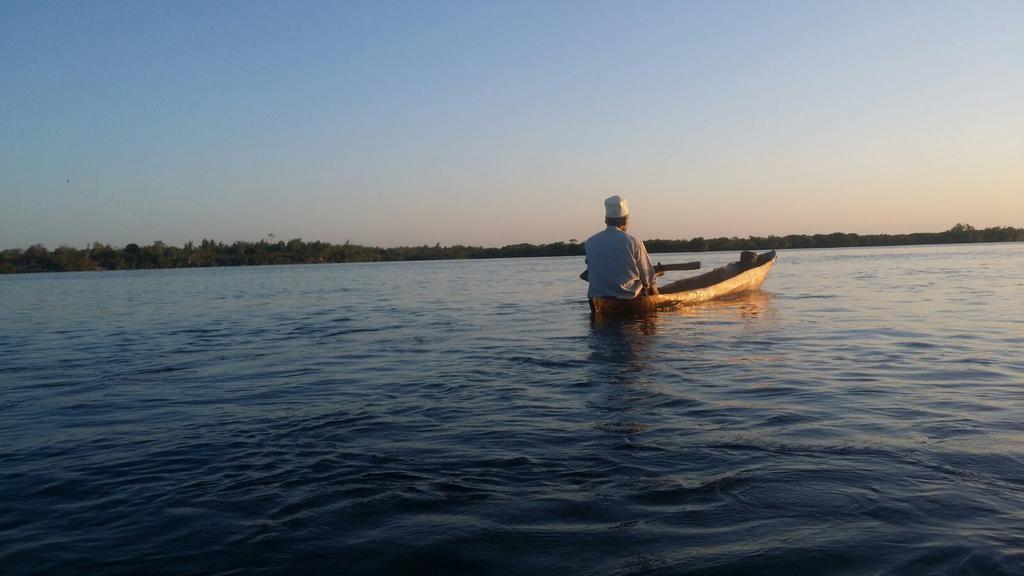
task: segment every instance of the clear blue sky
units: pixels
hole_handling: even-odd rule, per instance
[[[633,232],[643,238],[804,233],[938,231],[957,223],[1024,226],[1024,2],[428,2],[30,2],[0,1],[0,248],[69,244],[200,240],[257,240],[268,235],[388,246],[427,243],[488,245],[582,239],[601,227],[603,197],[618,193],[630,199]]]

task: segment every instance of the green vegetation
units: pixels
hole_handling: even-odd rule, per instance
[[[947,231],[930,233],[888,234],[860,235],[853,233],[841,233],[758,237],[738,238],[716,238],[712,239],[696,238],[689,240],[645,240],[649,252],[691,252],[733,250],[761,250],[776,249],[827,248],[868,246],[888,246],[934,244],[997,242],[1009,242],[1024,241],[1024,228],[1000,227],[977,229],[967,224],[957,224]]]
[[[575,241],[536,245],[518,244],[495,248],[464,246],[422,246],[387,248],[370,247],[347,243],[339,245],[316,241],[304,243],[301,239],[273,242],[235,242],[231,245],[204,239],[199,245],[189,242],[181,247],[169,246],[159,241],[147,246],[129,244],[121,249],[97,242],[84,250],[63,246],[51,251],[39,244],[26,248],[0,251],[0,273],[67,271],[84,271],[316,263],[364,262],[583,255],[583,245]],[[1024,241],[1024,228],[996,227],[979,230],[963,223],[943,232],[888,235],[863,235],[844,233],[736,238],[695,238],[688,240],[646,240],[645,244],[651,253],[815,248]]]

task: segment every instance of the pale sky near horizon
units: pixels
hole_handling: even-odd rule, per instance
[[[946,230],[956,223],[1024,227],[1024,2],[223,2],[0,2],[0,248],[112,243],[258,240],[267,236],[378,245],[543,243],[585,238],[602,227],[602,200],[613,193],[627,197],[633,213],[631,231],[645,239],[844,232],[887,233]]]

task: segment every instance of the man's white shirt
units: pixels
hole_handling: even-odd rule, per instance
[[[611,297],[625,299],[636,298],[645,286],[654,286],[656,277],[654,268],[643,242],[614,226],[608,226],[605,230],[592,236],[586,241],[585,246],[589,285],[588,297]]]

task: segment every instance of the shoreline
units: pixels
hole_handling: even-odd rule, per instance
[[[339,246],[319,242],[278,244],[238,242],[228,245],[205,240],[201,248],[188,243],[182,248],[157,244],[145,247],[129,244],[124,250],[97,243],[91,248],[80,250],[64,247],[51,251],[38,244],[26,250],[7,250],[0,252],[0,275],[76,272],[107,272],[118,271],[261,266],[476,260],[584,256],[584,245],[579,243],[524,244],[493,248],[458,246],[379,248],[347,244]],[[1023,242],[1024,229],[1002,228],[1020,236],[1002,240],[967,240],[944,237],[948,233],[925,233],[916,235],[932,241],[878,242],[883,238],[844,235],[844,239],[871,240],[867,243],[834,243],[830,245],[793,245],[793,237],[696,239],[671,241],[656,239],[644,241],[650,254],[686,253],[691,254],[740,251],[790,250],[986,244]],[[800,238],[840,240],[834,234]],[[903,239],[912,235],[886,235],[887,240]],[[693,242],[701,243],[701,249],[692,249]],[[970,230],[983,233],[994,229]]]

